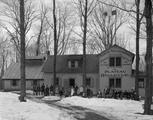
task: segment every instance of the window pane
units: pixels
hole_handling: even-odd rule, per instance
[[[75,61],[71,61],[71,68],[74,68],[75,66]]]
[[[111,57],[109,60],[109,64],[110,66],[114,66],[115,65],[115,61],[114,57]]]
[[[56,78],[56,85],[59,85],[59,78]]]
[[[116,57],[116,66],[121,66],[121,57]]]
[[[78,68],[78,61],[75,61],[75,68]]]
[[[109,80],[109,86],[110,88],[114,88],[114,79],[112,78],[110,79]]]
[[[121,80],[122,79],[118,78],[116,80],[116,88],[121,88]]]
[[[34,80],[33,82],[33,86],[37,86],[38,85],[37,80]]]
[[[12,82],[12,86],[17,86],[17,80],[13,80]]]
[[[89,86],[91,85],[91,80],[92,79],[88,78],[86,80],[86,85]]]
[[[71,68],[71,61],[68,61],[68,68]]]
[[[145,79],[141,78],[139,80],[138,86],[139,84],[139,88],[144,88],[144,80]]]

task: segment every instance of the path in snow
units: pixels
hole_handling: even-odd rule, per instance
[[[41,98],[37,98],[30,96],[26,96],[31,100],[32,100],[36,102],[43,103],[45,103],[52,107],[55,107],[63,111],[65,111],[70,115],[77,119],[78,120],[109,120],[109,119],[104,117],[99,114],[98,114],[94,111],[83,107],[77,106],[63,105],[56,102],[58,101],[54,101],[44,100],[46,101],[39,99]]]

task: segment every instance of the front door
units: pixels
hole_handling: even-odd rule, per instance
[[[75,79],[71,78],[70,80],[69,78],[69,84],[71,88],[71,86],[75,87]]]

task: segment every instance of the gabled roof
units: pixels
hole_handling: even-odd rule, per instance
[[[42,75],[43,73],[41,71],[43,64],[44,63],[39,64],[36,62],[31,64],[26,64],[26,79],[34,79],[32,80],[39,79],[43,79]],[[20,63],[13,63],[7,68],[6,72],[5,72],[3,77],[1,78],[6,80],[11,79],[20,79]]]
[[[119,49],[124,51],[125,53],[126,54],[132,57],[132,62],[133,62],[135,54],[127,50],[126,49],[119,46],[115,44],[114,45],[110,47],[110,48],[103,51],[98,55],[103,55],[112,49],[115,48]]]
[[[56,69],[57,73],[82,73],[82,67],[83,55],[58,55],[57,58],[57,63],[56,67],[57,67]],[[98,61],[98,56],[96,55],[86,55],[86,65],[87,67],[86,72],[89,73],[98,73],[98,66],[99,68]],[[53,73],[53,60],[54,56],[48,56],[47,60],[44,65],[42,69],[42,72],[49,73]],[[82,64],[77,68],[68,68],[68,61],[70,60],[77,60],[81,62],[80,64]]]
[[[42,54],[38,56],[26,56],[26,60],[44,60],[46,56],[45,54]]]

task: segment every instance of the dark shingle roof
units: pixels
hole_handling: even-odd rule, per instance
[[[35,64],[33,61],[30,65],[29,63],[27,64],[26,65],[26,79],[43,79],[42,76],[43,73],[41,71],[43,63],[41,61],[41,65],[40,63],[38,64],[35,60]],[[3,77],[1,78],[4,79],[20,79],[20,63],[13,63],[7,68],[6,72],[5,72]]]
[[[82,65],[83,55],[58,55],[57,58],[57,65],[56,69],[57,73],[82,73]],[[98,73],[99,66],[98,65],[98,56],[96,55],[86,55],[86,67],[87,65],[86,69],[87,67],[86,72],[89,73]],[[53,60],[54,56],[48,56],[47,60],[44,65],[42,69],[42,72],[51,73],[53,73]],[[68,68],[68,60],[79,60],[81,62],[78,68]]]

